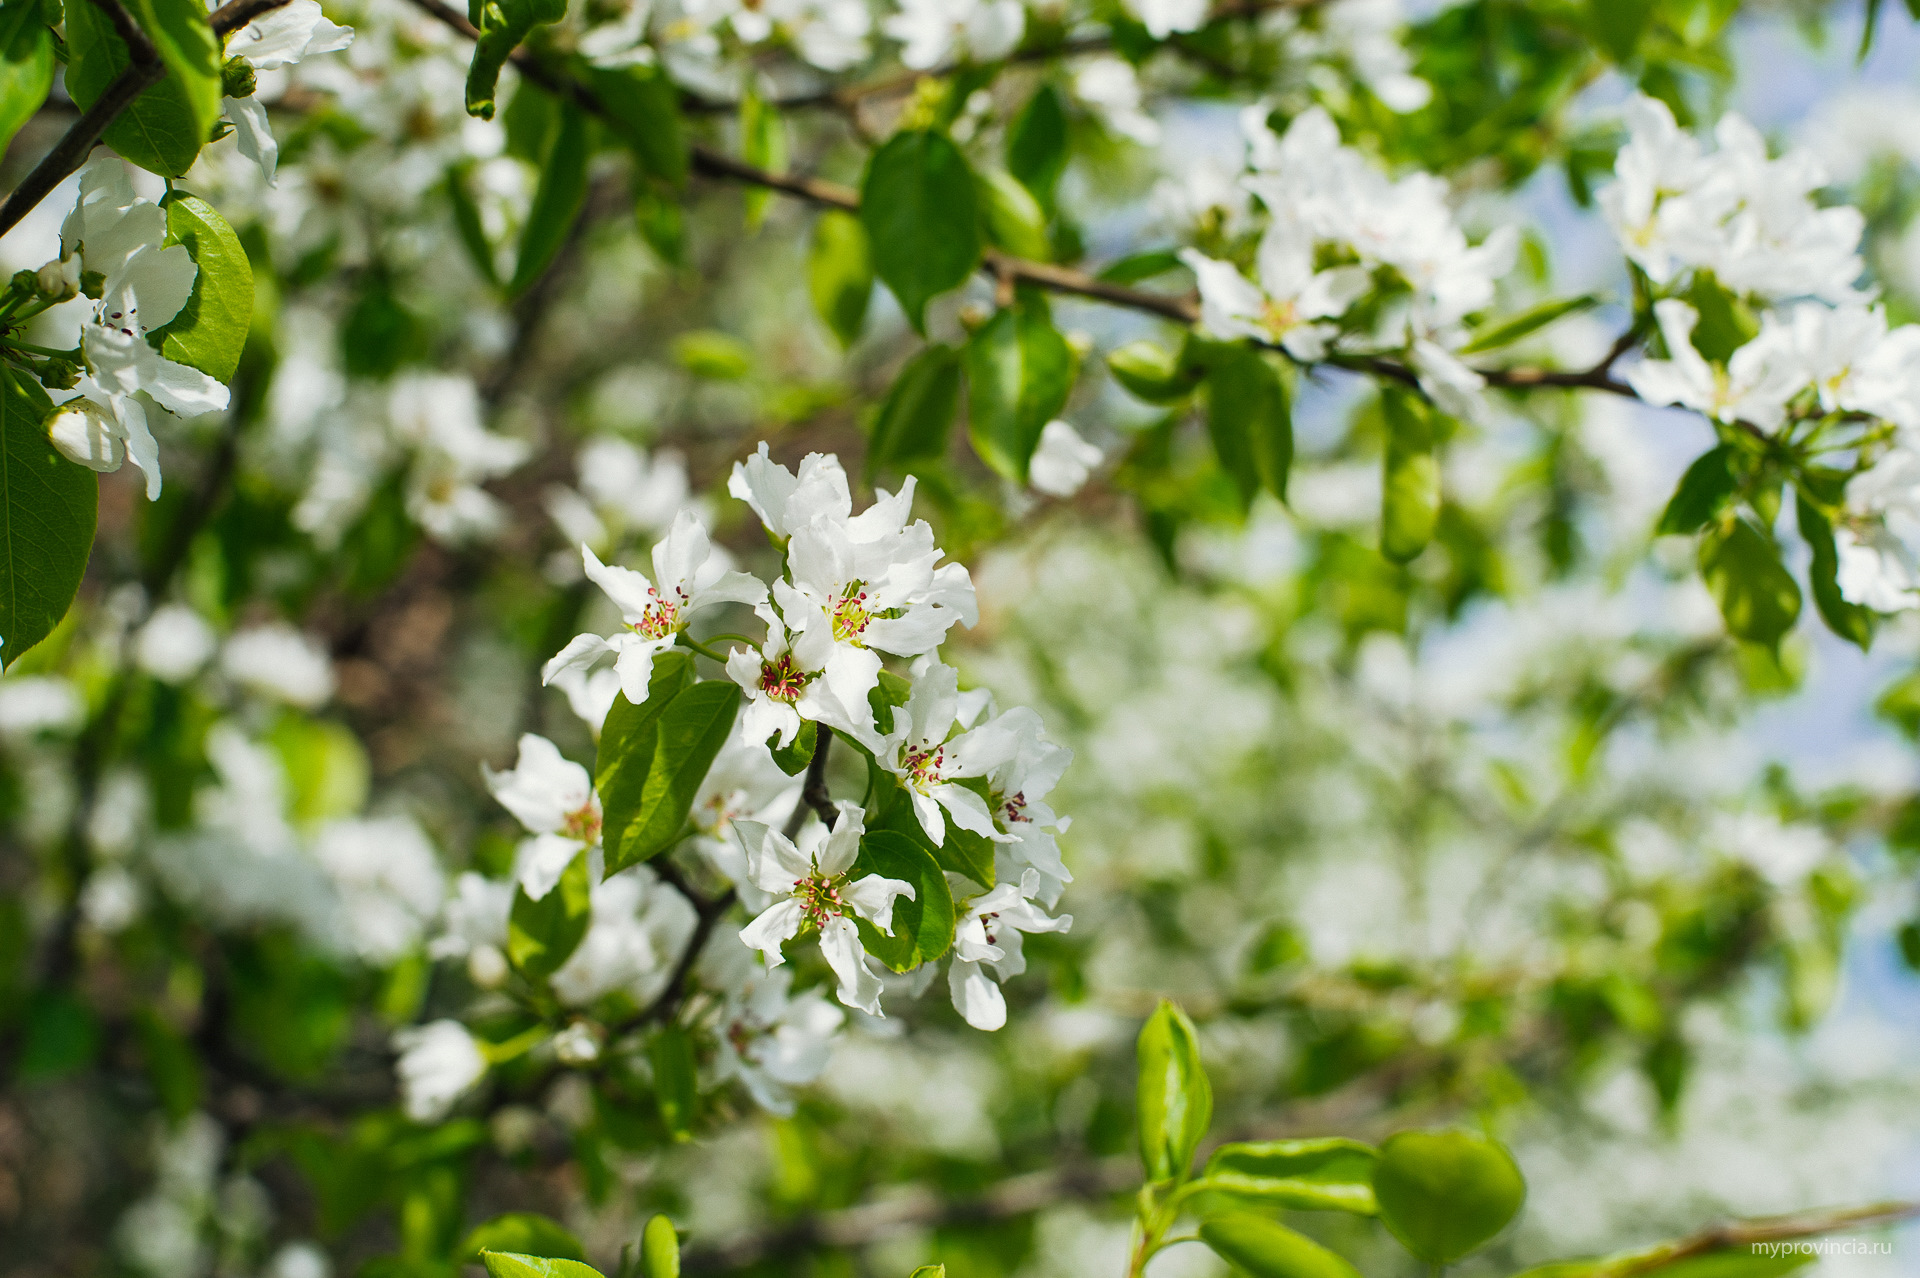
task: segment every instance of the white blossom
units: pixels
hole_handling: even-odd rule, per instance
[[[1205,24],[1211,0],[1127,0],[1127,9],[1136,16],[1156,40],[1164,40],[1171,34],[1195,31]]]
[[[1142,97],[1138,76],[1130,63],[1113,55],[1088,59],[1076,71],[1072,82],[1074,95],[1096,112],[1110,131],[1146,146],[1157,146],[1161,135],[1159,124],[1141,109]]]
[[[441,541],[458,542],[491,536],[503,525],[504,507],[478,485],[519,467],[531,450],[525,442],[488,431],[484,426],[477,388],[469,377],[437,374],[408,374],[397,379],[388,396],[388,413],[396,437],[412,447],[414,456],[407,483],[406,506],[409,517],[431,536]]]
[[[620,992],[636,1007],[647,1005],[666,987],[674,959],[690,942],[697,920],[692,906],[646,866],[637,866],[607,878],[592,890],[590,924],[580,944],[550,979],[555,993],[567,1006],[584,1007],[609,994]]]
[[[1093,469],[1102,462],[1104,455],[1098,447],[1084,440],[1070,424],[1061,419],[1046,423],[1029,464],[1029,482],[1036,491],[1059,498],[1071,497],[1085,484]]]
[[[738,1080],[761,1107],[777,1116],[790,1116],[795,1108],[790,1089],[814,1082],[830,1062],[833,1042],[846,1021],[845,1013],[814,991],[792,992],[793,970],[788,967],[763,968],[752,960],[750,950],[730,943],[711,945],[701,957],[699,973],[704,983],[726,990],[725,1001],[716,1021],[716,1075],[723,1080]]]
[[[1004,883],[966,902],[958,917],[949,970],[949,987],[954,1007],[973,1028],[988,1031],[999,1030],[1006,1022],[1005,998],[988,967],[1001,982],[1024,973],[1023,933],[1068,932],[1073,916],[1050,917],[1032,902],[1040,889],[1040,875],[1030,868],[1018,884]]]
[[[1626,378],[1635,393],[1652,405],[1681,405],[1724,423],[1743,421],[1768,432],[1780,427],[1788,400],[1806,385],[1806,377],[1794,356],[1791,333],[1771,315],[1764,317],[1760,334],[1734,351],[1724,367],[1707,361],[1693,346],[1691,337],[1699,316],[1693,307],[1674,298],[1655,303],[1656,318],[1669,352],[1668,360],[1645,360],[1627,371]]]
[[[342,50],[353,41],[354,30],[334,24],[324,16],[319,0],[292,0],[257,17],[227,39],[226,56],[241,58],[257,70],[269,70],[297,63],[304,57]],[[223,99],[223,105],[234,127],[236,144],[244,155],[258,165],[269,185],[275,185],[278,145],[272,133],[264,104],[255,96]]]
[[[336,820],[327,824],[316,834],[311,853],[338,888],[348,925],[348,939],[356,956],[377,966],[393,963],[413,949],[440,910],[446,888],[434,849],[416,823],[405,817]]]
[[[949,816],[960,829],[996,841],[1008,841],[1013,837],[1000,832],[985,801],[970,788],[956,783],[963,779],[985,776],[1005,762],[1015,746],[1013,734],[997,729],[978,728],[951,736],[961,704],[957,686],[958,672],[945,664],[929,662],[915,674],[907,704],[892,708],[894,725],[875,754],[879,763],[902,780],[923,831],[936,846],[945,841],[945,820]]]
[[[509,810],[533,837],[524,843],[516,866],[518,882],[533,901],[545,898],[577,855],[600,842],[602,807],[586,768],[563,757],[551,741],[530,732],[519,739],[516,766],[511,770],[495,772],[483,766],[483,775],[494,798]]]
[[[326,702],[334,692],[334,677],[328,653],[317,642],[289,626],[275,622],[243,630],[229,637],[222,650],[221,665],[225,674],[235,682],[298,707],[312,709]]]
[[[489,1059],[466,1027],[456,1020],[442,1019],[421,1026],[399,1029],[392,1037],[394,1049],[401,1054],[395,1068],[402,1090],[404,1112],[416,1123],[436,1123],[445,1117],[456,1101],[482,1079]]]
[[[166,682],[181,683],[196,675],[214,655],[218,640],[211,627],[190,606],[170,604],[157,609],[141,629],[135,643],[135,661],[141,669]]]
[[[900,0],[900,10],[882,21],[883,33],[903,43],[900,59],[909,69],[926,70],[960,58],[978,63],[993,62],[1013,52],[1025,31],[1025,9],[1020,0]]]

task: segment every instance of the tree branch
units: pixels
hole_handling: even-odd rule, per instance
[[[833,737],[833,730],[822,723],[817,725],[817,736],[815,750],[809,762],[801,794],[801,802],[789,818],[785,831],[786,838],[792,839],[798,832],[808,811],[814,812],[829,829],[833,828],[837,814],[825,778],[828,756]]]
[[[1789,1242],[1828,1234],[1894,1224],[1920,1217],[1920,1202],[1885,1202],[1867,1206],[1727,1222],[1711,1226],[1678,1240],[1622,1257],[1615,1264],[1603,1265],[1596,1272],[1597,1278],[1636,1278],[1706,1254],[1741,1248],[1751,1249],[1761,1244]]]

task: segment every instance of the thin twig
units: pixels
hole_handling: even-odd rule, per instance
[[[1679,1240],[1639,1252],[1595,1270],[1599,1278],[1636,1278],[1706,1254],[1741,1248],[1751,1249],[1762,1244],[1787,1242],[1829,1234],[1894,1224],[1920,1217],[1920,1202],[1886,1202],[1867,1206],[1728,1222],[1711,1226]]]
[[[785,833],[790,840],[797,834],[809,809],[817,815],[830,831],[833,827],[837,814],[826,781],[827,760],[831,744],[834,738],[832,729],[823,724],[818,724],[815,750],[809,762],[801,794],[801,802],[790,816]]]

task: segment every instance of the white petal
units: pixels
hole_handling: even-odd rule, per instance
[[[847,919],[837,918],[828,921],[822,930],[820,942],[822,954],[841,981],[836,995],[842,1003],[877,1016],[883,1015],[878,1001],[883,988],[882,982],[865,965],[866,956],[855,925]]]
[[[1004,997],[999,987],[979,964],[956,958],[950,964],[949,976],[950,992],[954,1007],[972,1027],[985,1031],[994,1031],[1003,1027],[1006,1020],[1006,1007]]]
[[[892,913],[897,897],[904,896],[911,900],[917,899],[915,889],[904,881],[872,875],[851,882],[843,891],[843,898],[859,916],[865,918],[883,932],[892,935]]]
[[[242,154],[257,164],[269,186],[277,186],[276,172],[278,151],[277,141],[272,133],[266,106],[256,96],[243,99],[225,99],[227,116],[234,126],[236,145]]]
[[[785,961],[780,948],[783,942],[797,935],[802,924],[802,910],[798,902],[788,898],[777,901],[748,924],[739,934],[742,942],[764,954],[768,966],[777,966]]]

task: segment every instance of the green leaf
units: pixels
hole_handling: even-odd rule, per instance
[[[1448,1264],[1473,1251],[1499,1233],[1516,1215],[1525,1197],[1525,1181],[1504,1147],[1477,1133],[1457,1129],[1399,1132],[1382,1145],[1373,1183],[1382,1221],[1411,1253],[1430,1264]]]
[[[515,49],[535,26],[557,22],[565,15],[565,0],[469,0],[470,17],[479,32],[466,84],[465,97],[468,114],[491,120],[495,111],[495,94],[500,71]]]
[[[149,35],[168,73],[134,100],[103,133],[102,139],[127,160],[163,176],[179,176],[190,168],[222,112],[222,49],[207,20],[208,10],[197,0],[127,0],[126,7]],[[89,0],[70,0],[66,7],[69,62],[66,77],[67,89],[77,105],[89,108],[130,63],[129,52],[105,15]]]
[[[55,64],[54,45],[46,8],[37,0],[15,0],[0,9],[0,153],[4,151],[22,125],[45,104],[52,85]]]
[[[1878,618],[1872,609],[1850,602],[1841,591],[1837,580],[1838,562],[1832,525],[1802,492],[1796,492],[1796,509],[1799,531],[1812,552],[1809,580],[1817,611],[1831,631],[1866,651],[1870,649]]]
[[[992,243],[1016,257],[1044,261],[1051,255],[1046,230],[1046,214],[1030,191],[1010,174],[1001,170],[985,169],[975,173],[987,235]]]
[[[540,177],[523,231],[508,294],[520,295],[543,275],[569,236],[585,202],[588,184],[588,163],[591,157],[591,120],[577,104],[569,100],[561,105],[559,125],[540,171]]]
[[[656,722],[657,741],[637,811],[622,835],[617,852],[607,843],[606,872],[610,874],[659,854],[679,839],[698,789],[730,733],[742,691],[731,680],[699,683],[678,694],[666,707]]]
[[[457,233],[472,263],[488,284],[497,287],[501,284],[493,246],[486,235],[479,210],[466,184],[471,165],[464,163],[448,166],[445,183]]]
[[[870,476],[887,467],[939,461],[946,453],[952,424],[957,412],[962,354],[953,347],[934,343],[915,355],[902,369],[876,416],[868,454],[868,472]]]
[[[1119,258],[1100,271],[1097,278],[1110,283],[1133,284],[1183,267],[1175,249],[1145,251]]]
[[[665,1215],[657,1214],[650,1218],[643,1230],[640,1249],[641,1257],[640,1278],[680,1278],[679,1240],[671,1222]]]
[[[587,854],[584,850],[575,856],[552,889],[537,902],[527,895],[524,887],[516,886],[510,911],[507,956],[514,966],[535,980],[549,977],[563,965],[582,941],[590,923],[591,907]]]
[[[674,340],[673,351],[676,361],[696,377],[720,381],[735,381],[743,379],[752,371],[754,352],[744,341],[730,334],[710,329],[701,329],[682,334]]]
[[[1069,137],[1064,105],[1059,91],[1052,84],[1042,84],[1014,120],[1007,133],[1006,160],[1009,172],[1024,185],[1043,209],[1050,211],[1054,208],[1056,187],[1069,159]]]
[[[938,863],[922,844],[897,832],[878,830],[864,833],[851,875],[856,879],[873,874],[903,881],[914,887],[914,900],[901,896],[894,902],[891,937],[863,919],[855,919],[863,944],[868,952],[895,972],[907,972],[944,954],[954,939],[955,910],[949,887]]]
[[[1208,432],[1221,466],[1236,482],[1245,505],[1261,487],[1284,500],[1291,465],[1293,444],[1290,408],[1286,388],[1272,362],[1260,352],[1240,345],[1209,344],[1201,356],[1208,366]]]
[[[767,746],[777,766],[788,776],[800,775],[810,764],[816,748],[818,735],[817,724],[811,720],[803,720],[791,743],[785,747],[778,747],[778,733],[768,739]]]
[[[652,1067],[656,1104],[663,1124],[677,1142],[690,1139],[698,1101],[697,1064],[693,1042],[686,1030],[670,1024],[655,1034],[648,1043],[648,1058]]]
[[[166,358],[194,367],[224,383],[231,382],[245,346],[251,322],[255,291],[252,269],[246,253],[233,229],[215,209],[197,197],[176,192],[165,199],[169,243],[184,244],[199,269],[188,301],[171,321],[148,336],[161,338],[158,347]]]
[[[686,265],[686,250],[684,217],[679,201],[649,189],[642,189],[634,195],[635,222],[643,238],[667,265],[678,267]]]
[[[831,209],[817,218],[809,258],[809,291],[815,310],[844,347],[850,347],[861,334],[876,278],[866,233],[857,217]]]
[[[1691,335],[1692,343],[1701,355],[1711,361],[1724,364],[1738,348],[1754,338],[1758,332],[1758,321],[1748,306],[1716,281],[1711,272],[1699,271],[1684,298],[1695,308],[1699,318]]]
[[[468,1233],[458,1250],[462,1258],[474,1258],[484,1251],[515,1253],[580,1261],[586,1260],[585,1251],[577,1236],[550,1217],[531,1212],[515,1212],[499,1215],[478,1225]]]
[[[1204,377],[1205,370],[1196,364],[1181,359],[1178,354],[1149,339],[1140,339],[1110,351],[1105,360],[1110,371],[1123,388],[1145,402],[1158,405],[1179,403],[1191,395]]]
[[[4,505],[0,509],[0,663],[9,665],[45,638],[65,615],[76,594],[87,565],[95,529],[99,483],[91,471],[62,457],[49,440],[44,422],[53,406],[41,386],[10,369],[0,369],[0,490],[4,490]]]
[[[1077,373],[1077,360],[1067,342],[1053,325],[1044,299],[1029,295],[1000,311],[972,335],[966,348],[970,436],[976,453],[995,471],[1014,482],[1025,483],[1031,457],[1047,422],[1055,418],[1064,407]]]
[[[960,149],[944,134],[929,130],[911,130],[898,133],[871,156],[862,185],[860,215],[869,237],[876,273],[894,294],[915,330],[924,332],[925,308],[930,299],[965,282],[979,263],[981,250],[974,178]]]
[[[491,1278],[603,1278],[600,1274],[589,1266],[576,1260],[560,1258],[554,1259],[488,1250],[480,1253],[480,1258]]]
[[[1359,1278],[1359,1272],[1344,1258],[1301,1234],[1282,1225],[1249,1213],[1230,1213],[1203,1221],[1199,1230],[1202,1240],[1224,1259],[1254,1278]]]
[[[1514,1278],[1608,1278],[1619,1273],[1637,1278],[1658,1273],[1663,1278],[1776,1278],[1812,1263],[1817,1257],[1811,1252],[1786,1251],[1770,1256],[1747,1245],[1670,1259],[1686,1244],[1670,1242],[1647,1248],[1600,1257],[1553,1262],[1523,1271]]]
[[[931,1264],[917,1267],[908,1278],[945,1278],[946,1274],[944,1264]]]
[[[1548,301],[1516,316],[1481,328],[1458,352],[1463,355],[1479,353],[1507,346],[1569,315],[1584,312],[1597,306],[1600,300],[1591,294],[1572,298]]]
[[[583,61],[575,64],[575,72],[583,77],[604,111],[603,117],[613,135],[629,148],[647,174],[675,189],[684,186],[689,172],[689,149],[679,105],[679,95],[665,73],[656,67],[632,66],[614,69],[591,66]]]
[[[596,787],[601,799],[603,812],[602,839],[603,848],[619,848],[628,827],[638,813],[658,740],[657,721],[669,703],[695,681],[694,661],[690,653],[667,651],[656,655],[646,698],[637,706],[618,694],[603,724],[595,765]]]
[[[1615,63],[1626,63],[1634,57],[1641,39],[1648,29],[1655,9],[1655,0],[1588,0],[1589,24],[1596,41]]]
[[[1732,469],[1733,451],[1728,445],[1721,444],[1698,457],[1690,465],[1677,486],[1656,527],[1656,533],[1662,535],[1679,535],[1692,534],[1717,517],[1738,488],[1738,480]]]
[[[1704,581],[1719,605],[1729,634],[1772,648],[1796,623],[1802,602],[1798,584],[1782,562],[1776,543],[1745,518],[1734,518],[1723,527],[1709,530],[1700,541],[1699,560]]]
[[[1277,1206],[1294,1209],[1331,1209],[1371,1215],[1377,1211],[1372,1181],[1379,1151],[1359,1142],[1338,1137],[1249,1143],[1232,1143],[1218,1147],[1208,1161],[1204,1180],[1224,1192],[1270,1200]]]
[[[141,1049],[154,1090],[167,1117],[175,1123],[182,1121],[200,1106],[204,1092],[204,1083],[198,1052],[166,1019],[151,1009],[140,1009],[135,1018]]]
[[[1163,999],[1145,1024],[1137,1043],[1138,1073],[1137,1109],[1142,1157],[1148,1182],[1183,1180],[1190,1172],[1194,1156],[1212,1121],[1212,1095],[1192,1023],[1176,1005]]]
[[[746,163],[764,171],[777,174],[785,173],[788,166],[788,135],[784,119],[777,108],[749,88],[742,97],[739,116],[742,157]],[[754,186],[747,189],[743,197],[746,228],[752,231],[763,222],[773,194],[770,189]]]
[[[1440,510],[1440,468],[1436,450],[1433,409],[1414,393],[1396,388],[1385,388],[1381,394],[1388,436],[1384,459],[1380,545],[1383,556],[1404,563],[1418,556],[1431,540]]]
[[[878,814],[868,827],[869,832],[889,831],[910,839],[929,853],[944,871],[959,874],[984,887],[991,888],[995,882],[995,844],[986,838],[961,829],[951,820],[946,822],[944,841],[936,847],[928,838],[904,790],[896,782],[880,797]],[[984,792],[984,783],[974,788]]]

